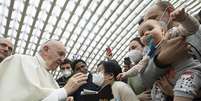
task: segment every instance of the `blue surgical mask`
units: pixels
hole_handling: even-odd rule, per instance
[[[147,44],[144,49],[144,53],[149,56],[152,57],[154,56],[156,49],[156,45],[154,44],[154,40],[152,35],[150,34],[146,36],[145,35],[145,40],[144,40],[146,43]]]
[[[99,72],[100,73],[95,73],[91,76],[93,77],[92,80],[93,83],[99,86],[102,86],[104,82],[104,77],[103,73]]]

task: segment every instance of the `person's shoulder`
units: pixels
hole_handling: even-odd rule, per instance
[[[15,60],[19,61],[20,60],[24,57],[28,55],[17,54],[13,54],[15,55],[8,56],[7,59],[6,57],[4,61],[11,61]]]
[[[121,81],[115,81],[114,84],[117,85],[125,85],[127,84]]]
[[[11,55],[10,57],[15,58],[21,58],[24,57],[22,58],[27,57],[31,57],[33,56],[22,54],[13,54],[15,55]]]
[[[37,61],[34,56],[21,54],[16,54],[12,56],[12,61],[23,63],[29,64],[32,65],[36,64],[37,62]],[[26,64],[22,64],[24,65]]]
[[[116,81],[112,84],[112,88],[123,88],[129,85],[127,85],[127,84],[121,81]]]

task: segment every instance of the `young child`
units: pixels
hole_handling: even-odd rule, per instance
[[[169,39],[180,35],[185,37],[190,35],[198,30],[199,26],[198,22],[192,17],[186,13],[185,13],[184,9],[181,10],[176,10],[172,12],[171,17],[175,21],[179,22],[178,26],[172,28],[168,30],[168,22],[159,21],[153,20],[147,20],[141,24],[139,28],[139,32],[143,39],[145,44],[148,46],[152,45],[153,55],[160,51],[160,47],[164,40],[168,40]],[[187,55],[186,57],[179,61],[175,61],[171,66],[174,71],[175,69],[176,75],[175,73],[175,78],[170,81],[174,86],[174,96],[183,96],[191,99],[197,97],[201,84],[200,79],[201,81],[201,74],[200,76],[201,70],[201,63],[193,59],[191,55]],[[151,100],[158,101],[158,99],[157,99],[153,99]],[[162,98],[159,100],[162,101]],[[192,26],[194,26],[193,30]],[[188,26],[190,25],[191,27]],[[156,96],[158,95],[153,95]]]

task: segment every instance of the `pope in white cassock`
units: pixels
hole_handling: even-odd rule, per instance
[[[59,88],[58,84],[56,82],[53,78],[49,73],[48,71],[50,70],[54,70],[60,65],[64,58],[66,54],[66,51],[64,46],[61,42],[53,40],[50,40],[43,44],[40,49],[38,54],[36,56],[20,55],[14,55],[7,58],[3,61],[0,64],[0,100],[3,101],[62,101],[66,99],[67,95],[71,94],[72,93],[76,90],[82,85],[86,83],[87,76],[84,74],[78,73],[71,77],[67,83],[63,88]]]

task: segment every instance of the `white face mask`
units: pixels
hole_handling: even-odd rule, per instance
[[[170,24],[171,19],[169,17],[167,21],[164,21],[163,16],[164,18],[165,14],[167,11],[169,7],[169,5],[163,12],[163,13],[160,18],[159,21],[161,25],[165,28],[168,28],[169,22]]]
[[[94,73],[93,75],[92,73],[92,78],[93,76],[92,81],[93,83],[99,86],[102,86],[104,81],[104,77],[103,73]]]
[[[68,77],[72,74],[71,70],[64,70],[63,69],[62,74],[64,77]]]
[[[131,62],[136,64],[137,63],[142,59],[143,55],[143,53],[141,51],[137,50],[130,50],[128,53],[128,57],[130,58]]]

